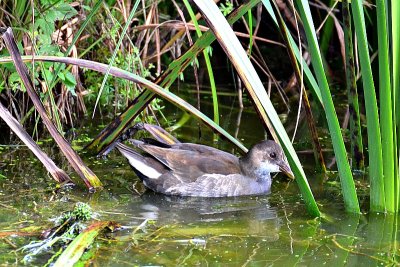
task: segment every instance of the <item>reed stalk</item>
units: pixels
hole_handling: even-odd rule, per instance
[[[312,63],[317,80],[321,90],[322,99],[324,104],[327,121],[337,162],[341,183],[343,196],[345,205],[345,209],[349,212],[358,213],[360,212],[357,196],[353,179],[348,160],[343,138],[334,106],[322,60],[319,48],[314,25],[309,5],[306,0],[297,0],[296,2],[303,24],[307,39],[308,47],[311,54]]]
[[[388,40],[389,34],[387,30],[387,23],[386,4],[384,0],[377,0],[376,2],[378,34],[378,48],[379,70],[379,82],[380,104],[380,122],[382,137],[382,157],[384,164],[383,163],[384,186],[386,211],[393,213],[396,209],[395,198],[395,183],[394,179],[395,175],[394,170],[394,137],[393,133],[392,94],[390,75],[390,70],[389,51]]]
[[[355,29],[357,36],[357,43],[363,84],[365,105],[366,111],[369,157],[370,196],[370,209],[373,211],[385,211],[385,201],[384,188],[382,151],[381,134],[378,113],[377,101],[372,73],[371,64],[368,48],[368,42],[367,38],[362,0],[353,0],[351,4]]]
[[[392,59],[392,71],[391,75],[393,80],[392,95],[393,102],[392,103],[394,117],[393,115],[394,147],[395,151],[394,155],[394,159],[395,185],[396,211],[400,211],[400,195],[399,197],[400,191],[400,113],[399,115],[400,109],[400,60],[398,60],[400,57],[400,1],[391,1],[391,16],[389,21],[391,22],[391,32],[392,36],[391,41],[392,53],[391,57]]]

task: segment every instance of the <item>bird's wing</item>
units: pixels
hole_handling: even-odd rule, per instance
[[[136,146],[154,157],[166,166],[178,177],[184,182],[191,182],[195,180],[199,177],[205,174],[222,174],[227,175],[229,174],[240,173],[239,161],[237,157],[228,153],[213,148],[197,145],[193,148],[192,144],[181,144],[173,145],[168,148],[144,143],[135,143]]]

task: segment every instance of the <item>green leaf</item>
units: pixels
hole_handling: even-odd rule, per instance
[[[45,77],[44,77],[46,81],[50,81],[53,77],[54,76],[52,72],[48,69],[44,69],[43,68],[42,73]]]
[[[68,91],[74,96],[77,96],[75,89],[76,85],[77,84],[74,76],[73,76],[71,72],[66,72],[65,75],[65,80],[63,80],[63,84],[67,87]]]
[[[10,85],[11,84],[22,82],[21,81],[19,74],[16,72],[15,72],[11,74],[8,79]]]
[[[54,21],[50,22],[49,22],[42,18],[40,18],[36,20],[35,25],[35,29],[42,32],[44,36],[51,36],[52,34],[55,30]]]
[[[55,18],[58,20],[65,20],[70,18],[78,14],[76,10],[69,4],[65,3],[62,3],[56,6],[57,15],[59,15]]]
[[[57,11],[52,9],[53,10],[48,10],[50,11],[46,12],[46,21],[50,22],[54,22],[53,23],[57,20]]]
[[[69,71],[65,73],[65,82],[72,86],[76,86],[77,83],[74,76],[73,76],[71,72],[70,73]]]
[[[59,50],[58,46],[46,43],[39,47],[38,54],[43,55],[58,55],[56,54],[60,51]]]
[[[65,74],[62,72],[60,72],[56,75],[63,81],[65,80]]]

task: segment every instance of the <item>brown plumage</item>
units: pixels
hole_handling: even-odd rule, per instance
[[[145,153],[141,154],[121,143],[117,144],[118,150],[128,159],[130,164],[146,186],[154,191],[169,195],[209,197],[217,197],[262,194],[270,192],[271,182],[270,173],[282,171],[293,176],[281,147],[273,141],[267,140],[253,146],[245,156],[240,159],[232,154],[208,146],[188,143],[181,143],[169,145],[150,140],[143,141],[129,140],[135,147]]]

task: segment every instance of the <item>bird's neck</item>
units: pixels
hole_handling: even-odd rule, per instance
[[[255,168],[251,161],[250,161],[246,156],[239,159],[240,167],[243,174],[248,177],[252,178],[258,182],[264,182],[269,181],[271,180],[270,171],[268,168]]]

